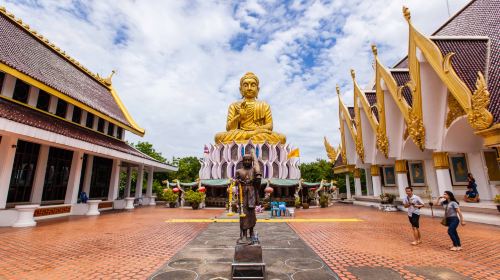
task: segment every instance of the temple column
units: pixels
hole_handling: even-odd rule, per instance
[[[398,187],[399,196],[402,200],[406,195],[406,188],[408,187],[407,168],[407,161],[405,160],[396,160],[395,163],[396,178],[396,182]]]
[[[127,168],[127,182],[124,195],[124,198],[126,198],[130,197],[131,189],[132,176],[132,171],[130,166],[128,167]]]
[[[76,204],[78,199],[78,192],[80,184],[82,165],[83,167],[83,160],[84,152],[81,150],[73,151],[73,155],[67,188],[65,199],[65,204]]]
[[[142,196],[143,179],[144,175],[144,165],[142,164],[140,164],[138,168],[137,178],[136,181],[135,198],[141,198]]]
[[[379,197],[380,196],[382,192],[381,181],[380,173],[380,169],[378,165],[372,165],[370,169],[371,177],[372,175],[373,187],[373,194],[375,197]]]
[[[16,152],[17,138],[12,136],[2,135],[0,146],[0,154],[2,158],[0,162],[0,209],[4,209],[6,206],[7,198],[11,179],[14,160]]]
[[[146,197],[151,197],[153,194],[153,183],[154,167],[152,166],[148,168],[147,188],[146,191]]]
[[[370,170],[369,168],[365,168],[365,174],[367,189],[367,194],[368,196],[372,196],[374,195],[373,188],[372,176],[371,175]]]
[[[120,169],[120,160],[115,158],[113,161],[112,171],[109,189],[108,194],[108,201],[113,201],[117,199],[119,190]]]
[[[86,193],[89,198],[90,198],[90,189],[91,185],[92,173],[94,157],[93,155],[87,155],[86,169],[85,170],[83,185],[82,191]]]
[[[358,196],[362,196],[361,178],[361,169],[357,168],[354,171],[354,175],[355,191],[355,195]]]
[[[351,199],[352,195],[351,196],[350,182],[349,173],[346,173],[345,178],[346,185],[347,199]]]
[[[40,148],[37,163],[36,169],[33,181],[30,202],[33,204],[40,204],[42,200],[43,190],[44,185],[49,153],[50,149],[49,145],[41,145]]]
[[[449,169],[448,152],[433,152],[433,160],[434,166],[436,173],[439,195],[441,195],[446,191],[452,191],[452,184]]]

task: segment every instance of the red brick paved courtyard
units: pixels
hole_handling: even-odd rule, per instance
[[[142,208],[129,212],[103,214],[97,217],[86,217],[66,218],[39,222],[36,227],[22,229],[0,228],[0,279],[145,279],[206,227],[207,223],[196,223],[168,224],[163,221],[172,218],[211,218],[223,210],[191,210],[163,208],[159,206],[155,208]]]
[[[186,244],[207,227],[207,223],[166,223],[165,220],[175,218],[212,218],[221,214],[223,210],[210,210],[172,209],[159,207],[153,208],[141,208],[134,211],[104,214],[98,217],[78,217],[39,222],[38,227],[21,229],[0,228],[0,279],[145,279],[166,262]],[[471,223],[458,229],[464,250],[460,252],[451,252],[447,249],[450,243],[445,227],[441,226],[438,218],[421,217],[422,245],[411,247],[411,230],[405,213],[384,213],[367,207],[336,204],[326,209],[316,208],[296,211],[296,218],[360,218],[362,222],[289,223],[292,227],[342,279],[356,279],[360,268],[383,268],[394,273],[404,279],[435,279],[432,273],[436,267],[441,273],[448,271],[452,274],[442,274],[436,279],[454,279],[454,272],[476,279],[498,279],[500,263],[500,227]]]
[[[305,240],[342,279],[357,279],[348,268],[365,267],[381,267],[393,269],[398,272],[403,279],[428,279],[432,276],[410,271],[406,267],[416,267],[423,271],[432,272],[432,267],[447,268],[456,271],[474,279],[500,279],[500,228],[476,223],[467,223],[464,227],[460,226],[458,230],[461,239],[463,250],[458,252],[452,252],[448,250],[451,242],[447,234],[447,228],[440,224],[440,218],[421,217],[420,226],[423,242],[420,246],[409,245],[412,240],[411,229],[405,212],[389,213],[366,207],[337,204],[325,209],[310,209],[295,212],[298,218],[341,217],[353,217],[363,219],[365,222],[353,223],[290,223],[291,227]],[[442,279],[456,279],[441,274]]]

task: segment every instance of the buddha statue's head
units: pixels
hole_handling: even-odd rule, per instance
[[[259,80],[257,76],[253,73],[251,72],[247,72],[240,80],[240,92],[242,96],[243,97],[249,99],[257,98],[259,91]]]

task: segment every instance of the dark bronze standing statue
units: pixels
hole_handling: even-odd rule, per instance
[[[237,186],[241,185],[243,196],[243,200],[240,206],[241,212],[245,215],[240,215],[240,239],[238,240],[238,244],[252,244],[258,241],[254,233],[254,228],[256,224],[256,217],[255,208],[259,202],[259,190],[261,186],[261,181],[262,175],[258,161],[253,149],[252,153],[244,155],[243,160],[243,168],[237,169],[235,178]]]

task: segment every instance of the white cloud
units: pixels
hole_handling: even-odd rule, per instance
[[[227,106],[239,97],[238,86],[239,77],[246,71],[254,71],[262,80],[260,98],[269,102],[273,110],[275,130],[287,135],[289,143],[301,148],[302,162],[326,157],[321,140],[325,134],[333,144],[339,143],[338,118],[338,105],[335,92],[335,83],[340,84],[348,102],[351,90],[350,67],[356,69],[358,81],[362,86],[372,79],[370,42],[378,43],[380,57],[389,66],[404,56],[407,46],[407,26],[400,11],[403,4],[410,7],[414,24],[427,35],[448,19],[446,1],[395,1],[391,0],[361,1],[339,0],[327,3],[320,1],[294,1],[288,8],[278,1],[246,1],[235,4],[218,1],[88,1],[83,2],[44,0],[36,3],[9,1],[3,4],[11,11],[92,70],[106,76],[113,68],[119,71],[113,83],[134,118],[148,131],[143,140],[152,142],[157,149],[167,156],[202,156],[204,144],[213,142],[215,133],[224,129]],[[241,51],[231,49],[231,44],[238,33],[247,37]],[[466,0],[449,1],[453,13],[465,4]],[[315,58],[311,66],[304,62],[309,53]],[[141,139],[129,135],[128,139],[136,141]],[[113,44],[119,38],[123,44]]]

